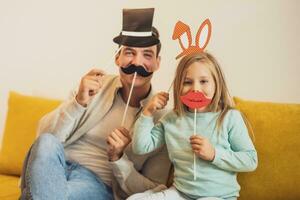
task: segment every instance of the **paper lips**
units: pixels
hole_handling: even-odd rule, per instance
[[[187,106],[192,109],[201,108],[206,106],[210,104],[211,103],[211,99],[205,97],[205,95],[201,92],[190,91],[185,95],[180,96],[180,98],[183,104]]]

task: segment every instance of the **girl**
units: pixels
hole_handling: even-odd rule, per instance
[[[220,67],[216,60],[211,54],[202,52],[188,55],[181,59],[177,68],[174,83],[174,109],[168,113],[154,126],[152,116],[156,110],[161,109],[166,106],[168,99],[168,94],[162,92],[153,97],[151,101],[145,107],[140,118],[136,121],[133,139],[133,151],[138,154],[145,154],[165,144],[167,145],[169,157],[174,166],[174,182],[171,188],[158,192],[148,191],[144,193],[134,195],[128,199],[226,199],[235,200],[239,195],[240,186],[237,181],[237,172],[244,172],[256,170],[257,164],[257,153],[248,133],[247,127],[240,112],[233,108],[233,102],[230,96]],[[196,118],[196,130],[194,135],[193,129],[194,117]],[[191,109],[197,103],[202,105],[201,108]],[[195,154],[196,160],[194,167],[193,158]]]

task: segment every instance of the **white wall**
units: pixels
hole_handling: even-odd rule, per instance
[[[9,90],[14,90],[24,94],[35,95],[57,98],[65,98],[69,91],[92,66],[103,67],[109,65],[107,72],[118,73],[113,64],[108,64],[118,46],[112,42],[112,38],[118,34],[121,28],[121,8],[128,8],[155,7],[155,15],[154,24],[160,31],[163,45],[161,70],[154,76],[154,83],[158,89],[165,90],[169,87],[176,64],[175,57],[180,51],[178,42],[171,39],[173,28],[177,20],[181,20],[192,27],[193,40],[201,22],[208,17],[211,21],[213,27],[211,40],[206,49],[216,56],[225,72],[232,95],[262,101],[287,102],[300,103],[299,77],[300,73],[300,60],[298,55],[300,51],[299,37],[300,33],[300,0],[231,0],[225,1],[219,0],[201,1],[197,0],[173,1],[154,1],[148,0],[130,1],[120,0],[116,1],[84,0],[42,0],[12,0],[8,1],[0,0],[0,136],[3,129],[6,112],[7,95]]]

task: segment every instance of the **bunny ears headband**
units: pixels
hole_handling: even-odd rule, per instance
[[[209,19],[205,19],[207,20],[203,21],[198,30],[196,36],[195,45],[192,45],[192,37],[190,27],[184,23],[180,21],[178,21],[175,25],[173,32],[172,39],[174,40],[178,39],[182,51],[178,56],[177,54],[176,59],[189,54],[199,52],[203,52],[209,41],[211,36],[211,30],[212,28],[211,23]],[[205,43],[200,47],[200,36],[202,32],[202,31],[207,25],[208,31],[206,37]],[[188,45],[186,48],[184,45],[181,38],[185,33],[187,36],[188,41]]]

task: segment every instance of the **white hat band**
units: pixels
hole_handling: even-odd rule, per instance
[[[130,36],[143,37],[152,36],[152,31],[148,32],[138,32],[126,31],[122,31],[122,35],[126,36]]]

